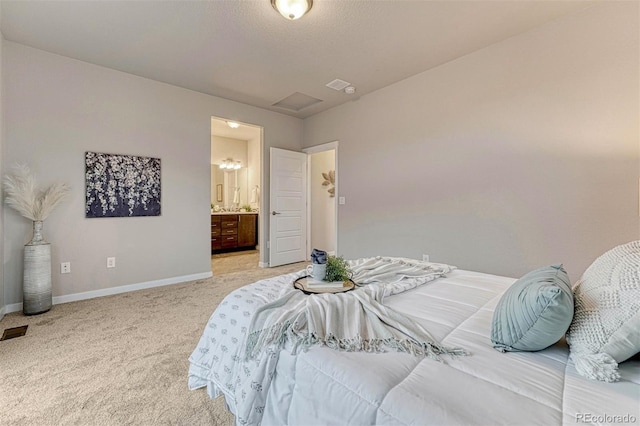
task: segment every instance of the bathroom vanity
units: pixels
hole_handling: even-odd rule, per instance
[[[220,213],[211,213],[211,249],[212,253],[219,253],[243,250],[254,250],[258,244],[258,213],[248,212],[224,212]]]

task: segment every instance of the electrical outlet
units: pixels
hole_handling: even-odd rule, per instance
[[[422,259],[423,261],[428,262],[429,262],[429,255],[427,254],[423,254]]]
[[[108,257],[107,260],[107,268],[115,268],[116,266],[116,258],[114,257]]]
[[[66,274],[71,273],[71,266],[70,262],[64,262],[60,264],[61,275],[62,274]]]

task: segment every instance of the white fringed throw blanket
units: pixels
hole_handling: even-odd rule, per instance
[[[278,299],[258,309],[252,319],[245,348],[246,359],[257,359],[266,348],[278,350],[290,342],[294,354],[317,344],[344,351],[386,352],[390,350],[409,353],[418,356],[426,356],[440,360],[439,355],[466,355],[463,349],[442,347],[426,329],[400,313],[383,305],[383,297],[406,291],[442,276],[454,268],[448,265],[426,263],[402,258],[377,257],[348,262],[353,272],[353,281],[362,286],[350,292],[332,294],[328,293],[309,296],[295,289],[289,290]]]
[[[414,288],[442,276],[454,268],[447,265],[432,264],[401,258],[371,258],[349,262],[354,272],[353,280],[363,286],[349,292],[336,294],[306,295],[292,286],[292,281],[303,275],[304,271],[263,280],[237,290],[228,295],[212,315],[198,344],[190,358],[189,385],[192,389],[206,385],[211,398],[224,393],[227,403],[236,415],[236,425],[255,425],[260,424],[282,348],[290,343],[292,352],[308,349],[312,345],[325,345],[338,350],[379,352],[386,351],[397,351],[438,359],[441,354],[462,355],[464,350],[442,347],[426,330],[407,317],[382,304],[384,297]]]

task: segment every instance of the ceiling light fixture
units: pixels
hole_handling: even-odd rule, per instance
[[[235,129],[239,128],[239,123],[232,121],[228,121],[226,122],[229,127]]]
[[[300,18],[308,12],[311,8],[313,4],[313,0],[271,0],[271,4],[275,10],[279,12],[284,18],[291,20],[295,20]]]
[[[239,170],[242,166],[242,165],[241,161],[235,161],[231,159],[227,159],[222,161],[222,162],[219,166],[220,169],[235,170]]]

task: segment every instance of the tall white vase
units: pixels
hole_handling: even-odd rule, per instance
[[[52,308],[51,259],[51,245],[43,239],[42,233],[43,221],[33,221],[33,238],[24,248],[24,266],[23,289],[23,313],[26,315],[33,315],[46,312]]]

